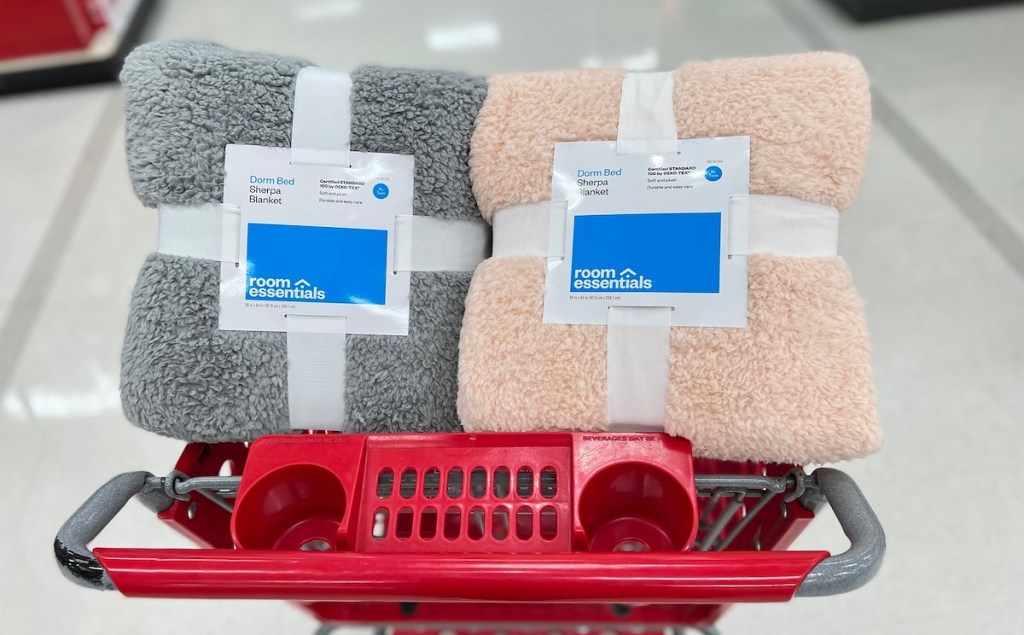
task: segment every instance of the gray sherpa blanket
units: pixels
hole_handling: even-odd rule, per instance
[[[286,333],[219,331],[219,262],[154,253],[145,260],[133,294],[122,357],[121,392],[125,414],[138,427],[189,441],[251,440],[263,434],[288,431]],[[137,195],[145,205],[216,203],[222,199],[224,150],[227,144],[290,145],[294,77],[307,62],[292,58],[238,52],[208,43],[179,41],[150,44],[138,48],[127,58],[122,75],[126,98],[127,151],[130,174]],[[409,336],[348,335],[347,341],[346,417],[353,432],[453,431],[459,429],[456,411],[458,340],[471,272],[412,272]],[[411,154],[415,157],[414,214],[482,222],[471,189],[467,164],[470,136],[487,88],[485,79],[452,73],[361,67],[352,74],[351,143],[352,151]]]

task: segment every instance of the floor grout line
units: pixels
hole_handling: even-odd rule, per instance
[[[26,344],[40,315],[89,195],[94,187],[106,153],[110,151],[115,134],[123,119],[122,93],[116,89],[105,104],[73,170],[71,179],[59,200],[54,213],[15,294],[10,303],[6,319],[0,326],[0,395],[5,394]]]
[[[924,136],[878,87],[872,87],[872,109],[875,117],[895,139],[900,147],[906,152],[974,227],[995,249],[1019,276],[1024,280],[1024,239],[987,199]],[[803,11],[794,10],[785,0],[773,0],[772,4],[787,23],[806,40],[811,47],[820,50],[836,50],[835,46]]]

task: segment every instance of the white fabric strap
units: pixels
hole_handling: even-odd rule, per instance
[[[761,195],[731,198],[730,217],[730,253],[735,255],[765,253],[787,256],[808,257],[830,257],[838,255],[839,211],[835,208],[789,197]],[[743,229],[747,232],[745,246],[742,238]],[[737,240],[733,241],[734,231],[737,235]]]
[[[837,255],[839,213],[835,208],[788,197],[761,195],[751,195],[747,197],[732,197],[729,212],[729,253],[733,255],[756,254],[762,253],[801,257],[825,257]],[[544,201],[511,206],[498,211],[493,218],[493,257],[530,255],[549,257],[552,243],[557,243],[558,239],[549,239],[550,228],[558,217],[558,203]]]
[[[289,420],[292,429],[328,430],[343,431],[345,426],[346,319],[342,317],[287,315],[287,366]]]
[[[549,253],[549,241],[551,206],[550,202],[515,205],[499,210],[493,218],[493,257],[506,256],[530,256],[547,257]]]
[[[607,420],[611,430],[633,430],[662,429],[665,421],[669,370],[669,339],[672,309],[668,307],[610,307],[608,315],[607,346]]]
[[[568,201],[551,201],[546,204],[548,216],[547,221],[548,230],[547,239],[547,258],[552,259],[565,259],[565,246],[567,238],[568,208]]]
[[[395,271],[474,271],[477,265],[490,255],[490,231],[487,225],[481,222],[410,215],[396,216],[395,233]]]
[[[727,231],[727,256],[749,255],[749,229],[750,195],[733,195],[729,200]]]
[[[675,118],[673,100],[674,79],[671,72],[651,73],[641,73],[629,72],[623,77],[616,154],[678,154],[678,135]]]
[[[350,167],[351,96],[352,80],[348,74],[314,67],[305,67],[297,74],[293,109],[291,162],[301,164],[335,165]]]
[[[232,262],[239,266],[240,255],[241,213],[240,208],[228,205],[222,205],[221,248],[221,262]]]
[[[165,254],[227,262],[238,262],[238,242],[240,226],[240,212],[236,207],[217,203],[208,203],[199,205],[158,205],[159,229],[157,251]]]
[[[493,218],[493,236],[492,257],[525,255],[545,257],[563,257],[565,253],[566,225],[568,214],[568,205],[566,201],[542,201],[542,202],[514,205],[498,211]]]

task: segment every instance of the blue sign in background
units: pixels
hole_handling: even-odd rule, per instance
[[[247,258],[246,299],[285,302],[312,302],[383,305],[386,301],[387,259],[387,230],[249,223],[247,234]],[[324,298],[257,297],[258,289],[281,289],[316,289],[324,292]]]
[[[570,293],[618,293],[622,292],[673,293],[719,293],[720,287],[721,212],[672,213],[659,213],[594,215],[578,215],[574,217],[574,230],[570,276]],[[651,288],[576,288],[573,283],[580,269],[588,270],[590,280],[607,279],[611,269],[615,270],[615,279],[643,278],[651,281]]]

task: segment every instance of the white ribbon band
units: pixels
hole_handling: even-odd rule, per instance
[[[610,307],[608,314],[607,349],[607,420],[611,430],[660,430],[665,422],[669,369],[669,340],[672,307]]]
[[[673,97],[674,81],[672,73],[639,73],[631,72],[624,75],[622,86],[616,153],[621,154],[678,154],[678,135],[675,118]]]
[[[345,429],[346,343],[347,320],[342,317],[286,315],[289,418],[292,429],[341,430]],[[312,67],[301,69],[296,78],[292,125],[291,162],[295,164],[311,164],[350,167],[351,94],[352,82],[348,74]]]
[[[346,318],[334,317],[293,315],[286,315],[287,333],[287,372],[289,415],[291,429],[335,430],[343,431],[345,424]]]
[[[238,256],[237,238],[240,226],[240,211],[235,207],[218,203],[209,203],[197,205],[158,205],[159,225],[157,251],[164,254],[227,262],[237,262]]]
[[[409,215],[396,216],[395,235],[396,250],[395,271],[474,271],[477,265],[489,256],[491,248],[490,231],[486,224],[480,222]]]
[[[833,257],[838,255],[839,212],[836,208],[813,203],[790,197],[759,195],[730,198],[730,255],[769,253],[783,256],[806,257]]]
[[[825,257],[838,255],[838,212],[835,208],[790,197],[762,195],[732,197],[729,211],[729,255],[764,254],[804,257]],[[564,231],[560,230],[562,245],[553,249],[552,245],[560,242],[552,232],[551,227],[564,227],[567,212],[564,203],[544,201],[511,206],[498,211],[493,219],[493,257],[529,255],[547,257],[564,253]]]
[[[302,68],[296,77],[291,140],[291,163],[329,165],[350,167],[351,94],[352,80],[348,74],[314,67]]]

